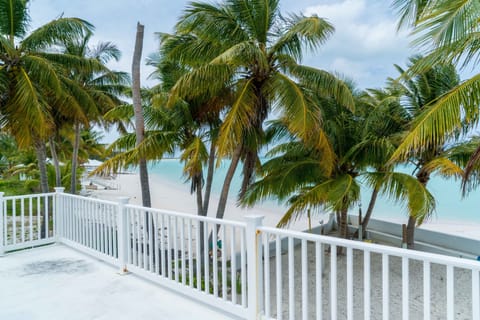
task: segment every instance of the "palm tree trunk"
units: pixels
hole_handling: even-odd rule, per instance
[[[46,161],[46,149],[45,142],[38,138],[34,138],[34,146],[35,148],[40,176],[40,183],[41,193],[49,193],[47,170]],[[41,238],[46,238],[46,228],[47,224],[46,217],[46,211],[49,208],[43,207],[39,209],[41,210],[42,222],[40,227],[41,229]]]
[[[228,200],[228,196],[230,187],[232,181],[239,162],[242,149],[242,145],[240,143],[235,150],[232,156],[231,162],[228,170],[226,174],[219,201],[216,216],[217,219],[223,219],[226,207],[226,204]],[[212,245],[212,249],[214,254],[216,253],[216,244],[213,244],[213,229],[210,233],[208,240],[208,243]],[[218,234],[221,225],[216,225],[215,232]]]
[[[348,214],[347,216],[348,211],[347,208],[342,208],[340,212],[340,220],[339,227],[340,237],[347,239],[348,237]]]
[[[362,232],[363,230],[362,238],[365,238],[368,225],[370,219],[373,213],[373,212],[380,189],[377,187],[375,187],[372,192],[368,207],[365,215],[362,222]],[[358,238],[358,229],[353,236],[353,238]]]
[[[204,231],[204,222],[201,220],[198,226],[199,230],[199,239],[198,239],[200,246],[200,251],[197,255],[197,259],[200,259],[200,271],[199,269],[200,274],[203,274],[205,265],[208,261],[204,252],[205,247],[204,244],[204,240],[206,235]],[[202,196],[202,183],[201,179],[196,179],[195,183],[196,185],[196,190],[197,212],[198,216],[206,216],[207,212],[204,209],[203,201]],[[197,281],[202,281],[201,276],[197,277]]]
[[[204,216],[203,206],[202,187],[202,180],[201,176],[199,177],[193,178],[196,180],[192,183],[195,183],[196,198],[197,206],[197,214],[200,216]]]
[[[45,142],[41,140],[37,137],[34,142],[35,149],[37,158],[39,171],[40,175],[40,184],[41,192],[43,193],[47,193],[49,192],[48,181],[47,171],[46,160],[46,149]]]
[[[209,204],[213,179],[214,170],[215,156],[216,147],[213,141],[211,143],[209,157],[208,161],[207,176],[205,187],[205,192],[204,196],[202,212],[205,217],[208,214]]]
[[[339,211],[340,220],[339,223],[339,237],[344,239],[348,239],[348,208],[347,207],[343,208]],[[344,247],[339,247],[338,250],[338,254],[343,254],[344,252]]]
[[[78,156],[80,145],[81,126],[80,122],[76,121],[74,125],[74,142],[72,158],[71,179],[70,193],[72,194],[76,194],[77,175],[78,157]]]
[[[407,240],[406,238],[407,244],[407,248],[412,249],[414,248],[414,237],[416,222],[416,217],[410,216],[409,217],[407,225]]]
[[[232,156],[231,163],[227,172],[222,189],[217,210],[216,217],[218,219],[223,219],[225,211],[229,193],[230,187],[232,181],[239,162],[242,149],[242,145],[240,143],[234,152]]]
[[[140,68],[142,52],[143,48],[144,28],[143,24],[137,23],[137,29],[132,66],[132,97],[135,114],[136,145],[137,147],[143,142],[145,133],[140,87]],[[151,201],[149,185],[147,162],[145,158],[141,157],[139,161],[139,169],[142,198],[142,203],[144,207],[151,207]]]
[[[53,136],[49,137],[50,149],[55,170],[55,183],[56,187],[60,187],[62,186],[61,177],[61,172],[58,157],[58,155],[56,151],[56,147],[55,140]]]

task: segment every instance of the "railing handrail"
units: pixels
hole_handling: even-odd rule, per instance
[[[47,193],[39,193],[24,195],[17,195],[7,196],[3,196],[3,200],[9,200],[26,199],[31,198],[48,196],[52,196],[56,194],[55,192],[51,192]]]
[[[416,260],[424,260],[429,262],[455,266],[461,268],[472,269],[480,271],[480,262],[472,260],[456,257],[447,256],[439,254],[394,247],[379,244],[356,241],[315,234],[311,234],[297,231],[281,229],[264,226],[257,228],[261,232],[266,232],[281,236],[296,238],[309,241],[321,241],[322,243],[340,246],[348,247],[355,249],[376,253],[385,254],[392,256],[403,257]]]
[[[230,220],[220,219],[216,218],[185,213],[179,212],[173,210],[169,210],[152,208],[129,204],[124,206],[128,209],[142,210],[166,215],[171,216],[176,216],[182,218],[197,220],[204,222],[209,222],[223,225],[239,227],[245,227],[247,223],[243,222]]]
[[[112,205],[117,206],[118,204],[118,202],[107,200],[100,199],[88,197],[66,193],[61,193],[61,196],[70,198],[74,198],[82,200],[86,200],[91,201],[97,203]]]

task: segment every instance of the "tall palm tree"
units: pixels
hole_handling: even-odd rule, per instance
[[[58,99],[65,94],[65,89],[58,71],[61,67],[77,65],[82,62],[65,55],[52,51],[51,47],[58,44],[63,40],[78,36],[91,29],[91,25],[84,21],[77,18],[59,18],[44,25],[27,34],[30,19],[28,8],[29,1],[23,0],[11,0],[9,1],[0,1],[0,51],[0,82],[2,89],[2,97],[0,101],[0,112],[3,124],[16,139],[20,147],[35,146],[39,164],[42,192],[49,192],[45,160],[46,156],[45,140],[52,128],[52,120],[49,112],[51,108],[49,100]]]
[[[76,113],[70,115],[70,119],[64,119],[63,123],[73,127],[74,134],[72,160],[71,187],[70,192],[75,194],[77,181],[78,155],[81,142],[82,128],[87,128],[92,124],[102,125],[105,127],[109,124],[103,120],[102,116],[108,111],[123,103],[119,97],[126,91],[126,86],[129,82],[129,77],[125,72],[112,71],[106,67],[106,64],[112,60],[118,61],[121,57],[121,53],[117,46],[109,42],[101,42],[94,46],[89,45],[93,32],[88,32],[79,37],[66,39],[62,44],[64,53],[85,60],[90,61],[93,68],[72,67],[67,74],[68,80],[77,85],[80,90],[71,91],[72,96],[78,101],[79,109]]]
[[[438,64],[437,65],[411,76],[407,75],[407,72],[398,66],[396,67],[400,74],[405,76],[398,82],[392,81],[392,85],[398,85],[403,93],[403,104],[409,116],[413,121],[417,118],[422,116],[424,112],[432,102],[436,101],[448,92],[457,86],[459,82],[459,77],[454,66],[451,64],[442,65]],[[426,186],[432,174],[436,172],[441,172],[444,176],[457,178],[462,177],[463,172],[456,161],[451,149],[452,145],[445,134],[443,139],[438,138],[435,144],[429,144],[409,154],[403,158],[415,166],[415,173],[418,180],[422,185]],[[407,244],[410,249],[414,246],[414,232],[416,224],[421,224],[423,220],[417,221],[417,217],[410,215],[407,226]],[[413,66],[423,58],[420,57],[412,57],[409,66]]]
[[[191,2],[176,25],[174,35],[163,34],[161,38],[162,52],[168,59],[179,62],[190,70],[174,84],[171,93],[171,104],[179,97],[185,99],[220,96],[226,91],[232,92],[231,100],[223,108],[223,122],[219,130],[217,142],[217,158],[231,157],[231,161],[222,187],[216,218],[223,218],[231,182],[239,162],[243,162],[243,185],[241,195],[253,181],[255,171],[259,164],[258,153],[265,140],[264,122],[274,112],[289,117],[288,128],[302,139],[331,159],[333,154],[321,130],[321,123],[316,109],[310,104],[296,80],[301,79],[320,91],[331,93],[342,105],[353,107],[353,98],[344,83],[328,72],[300,65],[304,48],[317,48],[326,41],[335,29],[327,21],[316,16],[308,17],[296,14],[281,16],[279,1],[232,0],[214,4]]]
[[[157,68],[151,76],[162,83],[157,87],[152,98],[152,106],[162,111],[162,117],[150,119],[156,121],[156,125],[161,125],[165,129],[179,132],[175,143],[182,153],[180,158],[184,165],[184,174],[191,183],[191,192],[196,194],[197,213],[202,216],[206,216],[208,212],[214,173],[215,169],[216,141],[218,129],[221,124],[220,111],[227,102],[230,92],[225,90],[221,95],[210,97],[206,95],[192,99],[183,99],[171,107],[165,106],[168,99],[168,93],[179,79],[190,70],[176,62],[167,59],[159,53],[149,56],[148,64]],[[172,123],[176,128],[171,127]]]
[[[439,64],[451,63],[474,67],[478,66],[478,59],[480,52],[478,44],[478,32],[480,28],[480,7],[476,0],[440,0],[436,1],[418,0],[394,0],[394,6],[398,11],[400,18],[400,27],[413,27],[414,45],[425,51],[426,56],[413,66],[411,73],[420,72]],[[417,117],[411,131],[394,155],[395,159],[404,157],[410,153],[432,145],[437,145],[447,138],[455,138],[459,132],[468,132],[468,130],[477,126],[479,122],[480,88],[480,74],[476,74],[470,78],[462,82],[435,100],[431,101],[423,113]],[[473,171],[477,171],[480,158],[480,145],[465,168],[464,184]],[[477,173],[474,178],[479,178]]]

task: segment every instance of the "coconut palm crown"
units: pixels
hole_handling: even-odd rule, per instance
[[[28,11],[28,0],[1,0],[0,5],[0,111],[2,125],[7,127],[21,146],[31,145],[32,137],[44,137],[53,123],[49,115],[50,106],[47,100],[53,96],[57,97],[61,95],[64,89],[58,71],[60,66],[77,65],[82,61],[54,51],[52,47],[66,39],[78,36],[93,28],[89,23],[77,18],[58,18],[28,33],[28,29],[30,18]]]
[[[320,110],[308,97],[299,82],[309,83],[312,90],[333,95],[341,105],[353,108],[353,98],[347,86],[333,75],[327,72],[299,64],[304,54],[304,49],[315,49],[324,43],[334,31],[334,27],[323,18],[293,14],[285,16],[280,13],[279,1],[273,0],[262,1],[254,0],[230,0],[215,4],[191,2],[175,27],[174,35],[161,34],[162,53],[166,58],[174,60],[189,68],[188,72],[179,79],[171,90],[171,104],[179,97],[187,100],[197,97],[225,96],[225,91],[230,94],[230,101],[223,108],[223,122],[219,130],[217,142],[217,158],[232,157],[232,164],[228,174],[233,173],[240,158],[243,163],[244,181],[241,194],[245,192],[249,185],[254,179],[254,171],[259,166],[258,153],[265,140],[264,127],[265,120],[273,114],[290,118],[287,128],[331,160],[329,170],[333,169],[334,154],[322,131]],[[228,194],[226,181],[221,197]],[[222,216],[220,204],[217,218]]]

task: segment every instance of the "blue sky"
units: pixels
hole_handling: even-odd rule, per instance
[[[411,52],[408,45],[409,41],[405,33],[397,34],[396,29],[396,18],[390,6],[392,1],[372,0],[282,0],[281,5],[283,13],[292,13],[316,14],[327,19],[335,26],[336,32],[326,44],[319,50],[306,56],[303,63],[330,71],[336,71],[353,79],[360,88],[381,87],[388,76],[395,76],[394,63],[404,65]],[[111,41],[121,49],[123,55],[119,63],[110,64],[110,68],[130,72],[137,21],[145,25],[144,58],[158,48],[158,42],[155,37],[154,32],[171,32],[176,21],[189,1],[180,0],[47,0],[32,0],[30,7],[33,27],[37,27],[61,15],[79,17],[92,23],[96,28],[94,41]],[[142,70],[143,85],[153,84],[145,79],[152,70],[143,65]]]

